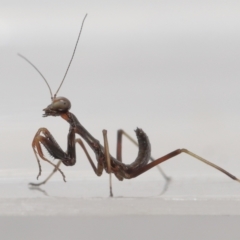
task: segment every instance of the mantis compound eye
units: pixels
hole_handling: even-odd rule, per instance
[[[71,103],[70,102],[67,98],[63,97],[58,97],[54,99],[52,103],[53,104],[51,104],[47,107],[51,109],[51,110],[64,112],[68,111],[71,107]]]

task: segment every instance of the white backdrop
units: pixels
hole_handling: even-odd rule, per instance
[[[72,111],[86,128],[97,138],[102,141],[102,129],[108,129],[111,152],[115,156],[116,132],[121,127],[133,136],[135,127],[143,128],[151,140],[153,157],[159,157],[178,148],[186,148],[240,176],[240,112],[239,108],[240,96],[240,3],[236,1],[135,1],[75,1],[71,0],[43,1],[9,1],[1,0],[0,17],[0,66],[1,80],[0,153],[0,171],[20,169],[23,173],[27,170],[37,172],[37,164],[31,148],[32,138],[39,127],[47,127],[56,138],[60,145],[65,149],[68,130],[68,125],[60,118],[41,118],[42,111],[50,102],[49,92],[46,85],[36,71],[28,64],[17,56],[18,52],[29,58],[41,71],[48,80],[55,92],[64,74],[72,53],[83,17],[88,14],[76,54],[68,75],[59,95],[69,98],[72,103]],[[221,174],[186,155],[182,155],[162,164],[162,168],[171,176],[221,176]],[[77,153],[78,157],[76,166],[67,171],[93,171],[79,147]],[[138,151],[125,140],[124,145],[124,162],[133,162]],[[43,171],[50,171],[50,167],[43,163]],[[149,175],[157,172],[152,170]]]

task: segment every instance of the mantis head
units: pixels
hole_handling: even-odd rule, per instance
[[[43,117],[52,116],[58,116],[64,113],[68,112],[71,107],[71,103],[67,98],[63,97],[55,97],[52,101],[52,103],[46,108],[42,110],[46,112],[43,115]]]

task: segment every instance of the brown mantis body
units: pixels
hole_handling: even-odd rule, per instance
[[[39,165],[39,173],[37,179],[41,174],[41,167],[39,157],[54,166],[54,169],[51,175],[44,181],[38,184],[32,183],[30,185],[39,186],[47,182],[52,175],[57,171],[60,171],[65,182],[64,174],[59,167],[61,163],[67,166],[73,166],[76,162],[76,142],[80,145],[85,153],[96,175],[101,176],[104,169],[110,176],[110,196],[112,196],[111,174],[114,174],[118,180],[129,179],[134,178],[140,175],[161,163],[176,156],[183,152],[213,167],[235,180],[240,182],[240,180],[220,167],[185,149],[178,149],[162,157],[155,160],[151,157],[151,146],[148,138],[144,131],[138,128],[135,130],[138,142],[133,139],[126,133],[122,130],[119,130],[117,134],[117,153],[115,159],[109,152],[107,136],[107,131],[103,129],[104,146],[96,139],[83,127],[74,114],[70,112],[71,104],[67,98],[56,96],[66,76],[75,52],[82,28],[86,16],[85,15],[75,48],[70,62],[64,77],[54,97],[46,80],[40,72],[31,62],[21,55],[20,56],[30,63],[41,75],[48,85],[52,98],[52,102],[48,107],[44,109],[44,117],[51,116],[60,116],[70,124],[68,136],[67,151],[63,151],[49,131],[45,128],[40,128],[33,139],[32,146]],[[137,158],[130,164],[123,163],[122,158],[122,135],[124,135],[139,147]],[[55,165],[44,156],[41,145],[43,145],[52,157],[61,160]],[[85,141],[95,154],[97,163],[94,163],[87,150],[83,141],[79,138],[76,139],[76,133]],[[166,179],[168,178],[163,173]],[[149,162],[150,159],[153,162]]]

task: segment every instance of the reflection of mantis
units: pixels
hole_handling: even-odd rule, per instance
[[[51,116],[60,116],[69,123],[70,127],[69,129],[67,151],[63,151],[49,131],[45,128],[40,128],[33,139],[32,146],[38,162],[39,168],[39,173],[37,179],[41,174],[41,167],[39,157],[54,166],[54,170],[46,180],[38,184],[32,183],[30,185],[39,186],[45,184],[56,171],[59,171],[62,175],[65,182],[65,176],[59,167],[61,163],[67,166],[73,166],[76,162],[76,143],[78,143],[82,148],[86,155],[88,160],[97,176],[101,176],[104,169],[110,176],[110,196],[113,196],[111,182],[111,173],[113,173],[119,180],[135,178],[145,172],[159,164],[183,152],[207,164],[224,173],[234,180],[240,181],[234,176],[223,169],[195,154],[185,149],[178,149],[162,157],[155,160],[150,156],[151,150],[150,143],[147,136],[143,130],[138,128],[135,131],[138,139],[138,143],[122,130],[119,130],[117,134],[117,156],[115,158],[109,154],[109,150],[107,138],[107,131],[103,129],[104,146],[101,145],[99,141],[92,136],[81,124],[73,113],[69,112],[71,105],[70,101],[64,97],[58,97],[56,96],[67,74],[69,68],[73,59],[80,36],[86,15],[82,23],[81,28],[73,54],[64,77],[57,91],[53,96],[49,85],[44,77],[36,67],[31,62],[21,55],[19,55],[32,65],[44,79],[50,91],[52,102],[48,107],[44,109],[44,117]],[[135,161],[130,164],[124,164],[122,161],[122,135],[124,135],[132,142],[139,147],[138,155]],[[79,134],[94,152],[96,157],[97,162],[96,166],[91,158],[83,142],[80,138],[76,139],[74,134]],[[60,161],[55,165],[44,156],[42,151],[41,144],[43,145],[51,156],[56,159],[60,159]],[[164,177],[168,180],[168,177],[162,172]],[[152,162],[148,163],[150,159]]]

